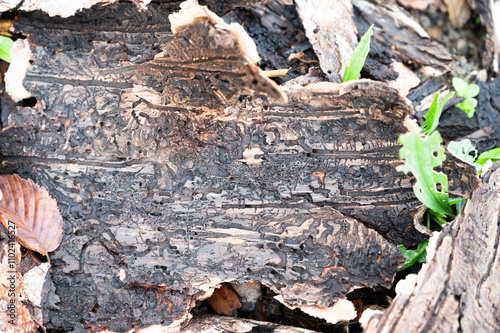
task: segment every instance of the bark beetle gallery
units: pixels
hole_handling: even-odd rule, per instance
[[[171,26],[168,16],[179,11],[179,3],[151,3],[147,11],[141,11],[132,3],[122,2],[104,6],[99,4],[70,18],[50,17],[40,12],[21,13],[15,29],[27,35],[33,57],[23,84],[38,102],[32,107],[12,104],[0,135],[0,149],[3,156],[2,173],[16,172],[45,186],[58,203],[65,224],[62,244],[52,255],[52,275],[61,303],[44,311],[44,325],[55,328],[125,331],[157,324],[173,328],[187,322],[196,300],[204,299],[219,283],[259,281],[278,294],[287,306],[305,309],[334,307],[353,289],[380,286],[389,288],[404,259],[395,245],[414,245],[428,237],[415,230],[413,217],[420,206],[412,191],[412,178],[396,171],[399,161],[397,137],[406,130],[402,122],[412,111],[408,101],[383,82],[364,80],[341,84],[327,82],[279,87],[265,76],[249,59],[244,35],[201,8],[197,18]],[[478,184],[473,168],[449,157],[443,168],[449,175],[451,192],[467,196]],[[219,15],[230,7],[220,5]]]

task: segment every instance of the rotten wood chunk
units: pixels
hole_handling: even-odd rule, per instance
[[[421,26],[393,1],[367,0],[353,0],[354,10],[354,18],[358,32],[365,32],[371,24],[375,24],[370,46],[370,53],[367,58],[364,69],[369,73],[370,77],[381,80],[393,80],[398,77],[393,67],[393,61],[415,64],[419,65],[425,74],[438,76],[449,71],[449,66],[453,59],[448,51],[441,45],[431,40],[429,36]]]
[[[484,178],[483,183],[454,222],[450,223],[433,241],[434,248],[428,247],[427,263],[422,268],[413,283],[407,289],[400,293],[391,306],[383,315],[374,315],[368,324],[364,332],[398,331],[411,332],[427,331],[446,332],[492,332],[500,330],[500,317],[496,306],[500,301],[498,290],[500,279],[497,269],[500,258],[498,250],[498,244],[500,236],[499,220],[500,206],[500,170],[498,162]]]
[[[261,59],[259,65],[263,70],[289,69],[286,76],[273,78],[277,83],[282,84],[301,75],[307,74],[309,67],[318,65],[318,60],[309,41],[306,36],[305,32],[298,14],[294,6],[286,6],[275,0],[267,3],[243,9],[238,9],[223,18],[227,22],[239,22],[254,41]]]
[[[413,245],[425,239],[413,226],[413,216],[419,205],[411,186],[412,179],[395,170],[399,164],[397,136],[405,131],[402,121],[412,110],[396,90],[381,82],[355,81],[344,84],[325,83],[287,88],[289,102],[258,96],[235,99],[250,90],[281,98],[281,92],[243,60],[247,58],[230,28],[215,22],[213,16],[199,17],[175,34],[141,26],[146,18],[133,7],[116,4],[123,12],[84,13],[70,20],[57,19],[55,24],[39,30],[49,21],[34,14],[20,18],[18,27],[30,32],[29,40],[37,42],[24,84],[38,102],[35,107],[19,106],[6,118],[5,129],[0,132],[0,153],[4,155],[1,172],[15,171],[44,185],[57,201],[66,225],[62,245],[52,254],[53,276],[61,302],[44,320],[48,327],[68,330],[78,327],[123,331],[163,323],[163,329],[172,329],[187,320],[196,300],[204,300],[219,283],[259,281],[277,293],[288,307],[330,308],[345,299],[347,293],[358,288],[389,287],[403,259],[395,244]],[[114,29],[109,20],[119,20],[121,14],[132,20]],[[141,50],[143,36],[153,41],[153,46]],[[460,170],[453,173],[451,182],[464,179]],[[63,42],[68,37],[75,43]]]
[[[318,331],[294,327],[292,326],[279,325],[272,323],[247,319],[224,317],[218,316],[206,315],[204,316],[196,316],[183,328],[183,332],[188,333],[208,332],[219,333],[233,332],[236,333],[259,332],[280,333],[284,332],[291,333],[314,333]]]

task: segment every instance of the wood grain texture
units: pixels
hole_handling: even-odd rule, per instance
[[[393,67],[393,61],[420,65],[426,75],[438,76],[449,71],[453,59],[450,53],[440,44],[432,40],[421,26],[411,18],[409,14],[400,7],[396,5],[395,1],[365,0],[352,0],[353,4],[354,19],[358,32],[365,32],[371,24],[375,24],[370,46],[370,52],[363,68],[369,73],[370,77],[380,80],[393,80],[398,76]]]
[[[498,272],[500,262],[499,247],[500,231],[498,222],[500,210],[500,170],[497,162],[483,179],[483,183],[466,205],[462,213],[437,236],[435,254],[419,272],[415,289],[402,297],[398,297],[387,311],[381,316],[374,317],[368,324],[365,332],[420,332],[425,331],[448,332],[495,332],[500,330],[500,313],[497,305],[500,301],[498,290],[500,279]]]
[[[62,244],[52,257],[54,282],[62,304],[43,318],[48,327],[98,329],[106,327],[119,332],[160,323],[170,329],[187,320],[196,300],[206,297],[207,291],[222,282],[260,281],[282,297],[291,306],[315,305],[328,308],[355,288],[388,287],[403,260],[395,244],[413,245],[427,238],[415,230],[412,217],[419,205],[411,189],[412,178],[394,170],[399,163],[396,138],[405,131],[400,122],[412,111],[406,101],[385,84],[368,80],[343,84],[325,83],[287,89],[288,103],[272,98],[281,92],[261,75],[256,67],[246,64],[232,38],[209,20],[198,20],[177,35],[171,34],[166,18],[170,4],[162,4],[145,13],[123,2],[106,8],[87,11],[69,20],[49,19],[39,14],[21,14],[17,27],[32,41],[34,57],[24,84],[39,102],[33,107],[16,107],[7,117],[0,135],[3,173],[15,171],[44,185],[57,200],[66,225]],[[459,190],[471,191],[476,181],[473,169],[452,169],[451,180]],[[254,90],[255,96],[240,96]]]

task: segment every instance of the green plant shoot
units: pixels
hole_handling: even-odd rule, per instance
[[[475,112],[475,109],[477,105],[477,101],[474,97],[478,95],[480,91],[480,87],[476,84],[470,84],[465,80],[456,77],[452,79],[452,83],[454,88],[457,93],[457,96],[466,98],[461,103],[454,105],[466,112],[469,118],[472,118]]]
[[[445,160],[444,149],[440,146],[442,139],[438,131],[427,137],[414,133],[407,133],[398,137],[398,142],[403,145],[399,152],[400,158],[407,160],[402,170],[405,174],[410,172],[414,175],[416,182],[413,188],[416,197],[426,206],[436,212],[454,217],[453,212],[448,202],[448,183],[447,176],[443,173],[434,171],[433,168],[439,166]]]
[[[4,60],[10,63],[12,60],[10,54],[10,53],[13,43],[12,39],[9,38],[4,36],[0,36],[0,59]]]
[[[494,149],[481,153],[478,157],[476,161],[476,163],[480,164],[481,166],[485,164],[488,160],[490,160],[494,163],[500,160],[500,148],[494,148]]]
[[[363,36],[360,41],[356,48],[354,50],[350,62],[346,68],[343,77],[342,82],[345,82],[357,79],[364,65],[365,60],[369,52],[370,48],[370,39],[373,34],[373,23]]]
[[[421,134],[430,135],[438,126],[440,117],[442,113],[443,108],[448,101],[454,96],[454,92],[451,92],[443,98],[439,104],[438,103],[439,94],[436,93],[429,109],[425,116],[424,114],[425,122],[421,126]]]
[[[399,269],[399,271],[403,270],[412,266],[418,261],[418,262],[423,263],[426,261],[426,246],[428,245],[428,241],[427,240],[418,244],[417,250],[408,250],[402,245],[397,245],[400,250],[402,254],[406,256],[406,258],[404,266]]]

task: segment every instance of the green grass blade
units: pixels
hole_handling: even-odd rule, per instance
[[[0,36],[0,59],[4,60],[10,63],[12,60],[10,55],[10,51],[12,47],[13,43],[12,39],[9,38],[4,36]]]
[[[421,126],[421,134],[428,135],[432,134],[438,126],[440,117],[443,109],[446,103],[454,96],[454,92],[451,92],[443,98],[439,104],[438,103],[439,94],[436,93],[432,103],[426,115],[424,115],[425,121]]]
[[[445,160],[444,149],[440,145],[442,141],[439,132],[434,132],[430,137],[424,136],[414,133],[409,133],[402,135],[398,138],[398,142],[404,146],[399,150],[400,158],[406,160],[403,170],[404,173],[411,172],[416,179],[416,182],[413,188],[416,197],[425,205],[436,212],[444,214],[448,216],[454,216],[453,212],[448,202],[448,183],[447,176],[443,173],[434,171],[433,168],[439,166]],[[437,189],[439,185],[442,189]]]
[[[363,36],[357,46],[354,50],[349,64],[346,68],[343,76],[342,83],[353,80],[357,80],[358,77],[364,65],[365,60],[369,52],[370,48],[370,39],[373,34],[373,23]]]

